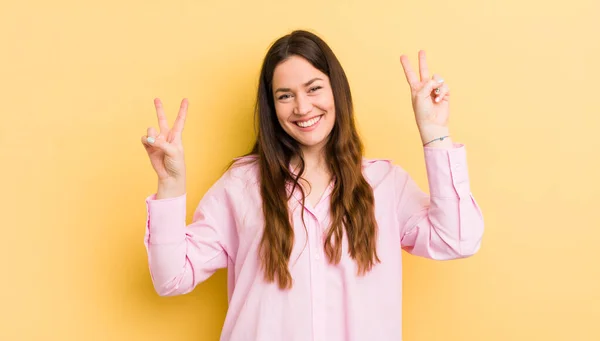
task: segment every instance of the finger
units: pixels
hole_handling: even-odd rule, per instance
[[[420,90],[417,95],[427,97],[434,95],[433,91],[441,86],[441,84],[438,80],[430,79]]]
[[[165,139],[168,138],[164,135],[158,135],[153,145],[158,147],[159,148],[166,154],[170,156],[174,156],[176,152],[176,148]]]
[[[187,115],[188,105],[189,107],[189,101],[185,98],[184,98],[181,103],[178,115],[176,120],[173,126],[173,133],[176,135],[180,135],[183,131],[184,126]]]
[[[144,146],[148,148],[154,146],[154,142],[155,142],[158,135],[155,128],[151,127],[150,126],[147,130],[147,134],[146,135],[142,137],[142,142]]]
[[[434,80],[440,83],[443,83],[444,81],[444,80],[440,75],[436,74],[434,74],[432,78]]]
[[[432,78],[436,83],[433,87],[433,91],[432,95],[434,99],[437,99],[438,97],[443,98],[442,89],[444,87],[448,88],[444,82],[443,78],[436,74],[434,74]]]
[[[175,148],[166,141],[164,135],[158,135],[156,136],[142,136],[142,142],[147,150],[153,147],[161,150],[168,155],[175,155]]]
[[[410,63],[407,56],[403,55],[400,58],[401,63],[403,67],[404,71],[407,81],[411,87],[411,88],[416,89],[418,82],[419,84],[419,80]]]
[[[421,81],[424,81],[430,78],[428,65],[426,59],[426,55],[425,51],[421,50],[420,52],[419,50],[419,67],[421,79]]]
[[[157,146],[155,142],[161,137],[165,135],[163,135],[158,133],[154,127],[151,127],[147,129],[146,141],[151,145]]]
[[[159,127],[161,133],[164,134],[169,130],[168,123],[161,100],[158,98],[154,98],[154,103],[157,115]]]
[[[445,84],[440,87],[436,89],[434,89],[434,101],[437,103],[441,102],[449,93],[449,89],[447,85],[446,86]]]
[[[146,136],[142,136],[141,141],[144,146],[146,149],[147,150],[159,148],[160,149],[156,141],[156,137],[153,137],[145,135]]]
[[[158,134],[159,135],[154,127],[149,127],[147,130],[147,137],[151,137],[156,138]]]
[[[148,150],[148,149],[153,147],[153,144],[149,142],[149,139],[147,135],[145,135],[141,137],[141,141],[144,147]],[[153,141],[152,139],[151,141]]]

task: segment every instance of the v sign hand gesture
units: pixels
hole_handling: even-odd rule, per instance
[[[172,128],[169,128],[166,116],[161,101],[157,97],[154,102],[158,119],[159,133],[152,127],[147,129],[147,135],[142,137],[142,143],[149,157],[151,164],[158,176],[159,189],[157,197],[164,197],[182,195],[185,191],[185,164],[183,147],[182,142],[182,134],[188,107],[188,100],[183,98],[177,118]]]
[[[403,55],[400,58],[411,92],[412,105],[423,144],[429,146],[449,147],[453,144],[448,137],[449,135],[448,123],[449,117],[449,97],[450,95],[448,87],[442,78],[437,75],[430,76],[426,58],[425,51],[419,51],[419,67],[420,79],[411,66],[407,56]]]

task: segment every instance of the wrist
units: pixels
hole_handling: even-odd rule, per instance
[[[439,126],[431,126],[429,127],[420,127],[419,131],[420,131],[421,142],[424,147],[450,148],[453,148],[453,143],[450,137],[449,127]]]
[[[423,144],[440,137],[447,136],[451,135],[447,126],[419,126],[419,131],[422,143]]]
[[[168,180],[158,180],[158,187],[156,197],[156,199],[163,199],[177,197],[182,195],[186,193],[186,185],[185,180],[170,179]]]

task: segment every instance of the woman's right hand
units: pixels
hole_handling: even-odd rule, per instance
[[[184,152],[182,142],[182,134],[187,113],[188,105],[188,100],[184,98],[181,103],[178,116],[171,129],[169,128],[166,116],[160,99],[156,98],[154,102],[158,119],[159,133],[153,127],[147,128],[147,135],[142,137],[141,141],[149,157],[152,166],[158,176],[159,186],[178,186],[177,184],[185,186],[185,167]]]

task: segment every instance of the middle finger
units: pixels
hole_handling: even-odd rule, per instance
[[[185,120],[187,115],[188,105],[188,99],[184,98],[181,103],[180,109],[178,115],[178,116],[173,126],[173,131],[175,134],[179,134],[183,132]]]
[[[425,51],[421,50],[420,52],[419,50],[419,67],[421,79],[422,82],[430,79],[428,66],[426,59],[426,55]]]

